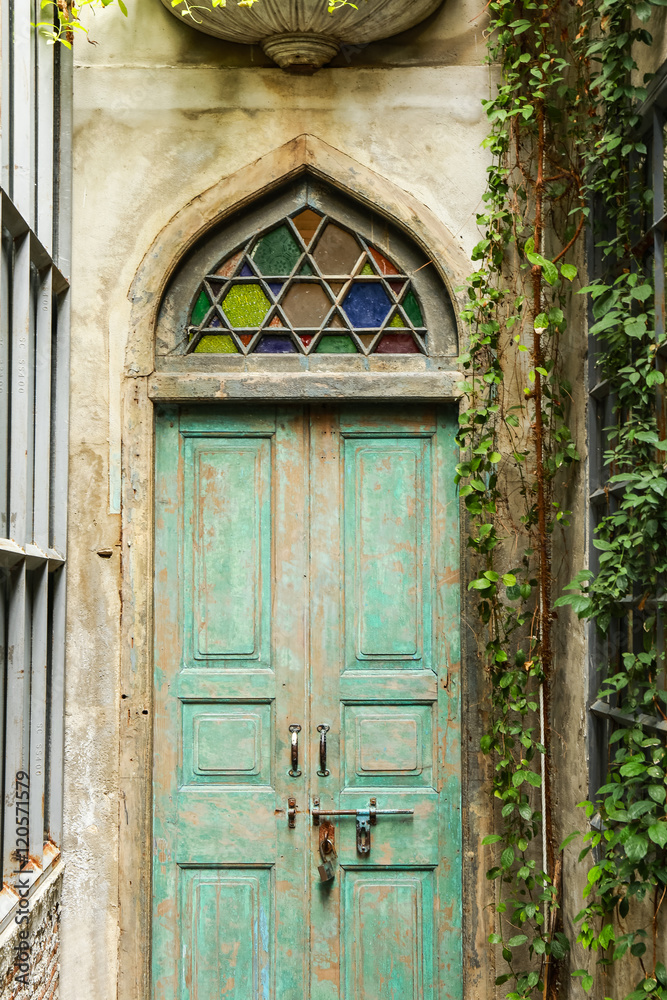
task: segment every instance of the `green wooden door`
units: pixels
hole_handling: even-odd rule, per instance
[[[156,1000],[438,1000],[461,997],[461,903],[457,501],[452,484],[455,456],[453,412],[395,406],[390,409],[339,408],[169,411],[158,416],[156,476],[153,890],[153,987]],[[318,872],[322,823],[316,827],[312,811],[366,810],[376,801],[377,822],[370,826],[370,853],[358,853],[356,816],[330,816],[338,859],[334,878],[323,883]],[[318,726],[328,726],[325,768],[320,758]],[[298,725],[298,766],[293,767],[291,726]],[[289,826],[288,799],[296,801],[295,825]],[[405,810],[407,815],[382,816],[382,809]]]

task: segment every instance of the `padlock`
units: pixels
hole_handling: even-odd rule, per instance
[[[327,835],[329,830],[323,831],[325,836],[321,836],[320,843],[320,851],[322,859],[322,864],[318,866],[318,871],[322,882],[326,882],[330,881],[335,877],[335,873],[337,862],[337,853],[334,846],[333,837],[333,828],[328,824],[331,830],[331,836]]]

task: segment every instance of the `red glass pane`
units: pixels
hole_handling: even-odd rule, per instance
[[[241,251],[229,258],[217,269],[216,274],[223,277],[230,277],[234,274],[238,264],[243,256],[243,251]]]
[[[385,334],[380,341],[376,349],[376,353],[387,354],[405,354],[420,353],[420,352],[410,333],[402,334],[397,333],[395,334]]]
[[[378,268],[383,275],[395,275],[400,273],[398,269],[383,255],[377,250],[375,248],[369,247],[370,252],[378,267]]]
[[[248,345],[252,338],[253,334],[238,334],[239,338],[245,347]]]

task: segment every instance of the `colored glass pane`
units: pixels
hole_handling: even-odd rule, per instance
[[[227,294],[222,304],[223,312],[233,327],[252,327],[260,324],[269,308],[270,304],[259,284],[243,284],[233,286]]]
[[[298,273],[301,275],[309,276],[314,274],[313,270],[310,264],[306,261],[300,269]]]
[[[388,283],[394,293],[398,298],[405,284],[404,280],[399,281],[389,281]]]
[[[313,339],[313,335],[304,334],[306,335],[301,335],[300,339],[306,348],[307,347],[308,347]]]
[[[198,327],[204,319],[210,308],[211,304],[210,300],[205,290],[201,290],[191,314],[191,324]]]
[[[420,327],[424,325],[424,323],[420,307],[412,290],[409,290],[402,303],[405,312],[414,326]]]
[[[340,292],[346,283],[347,282],[341,281],[329,281],[328,284],[332,291],[336,298]]]
[[[254,273],[250,267],[246,262],[242,267],[240,274],[241,277],[254,277]]]
[[[406,328],[406,324],[397,312],[392,318],[388,325],[390,327]]]
[[[282,303],[285,316],[294,327],[319,327],[330,309],[331,303],[321,285],[308,283],[294,284],[289,290]]]
[[[273,317],[268,325],[269,327],[278,328],[283,328],[284,325],[280,318],[277,315]]]
[[[256,245],[252,253],[253,260],[262,275],[287,275],[291,273],[299,258],[300,252],[298,245],[286,225],[282,225],[261,238]]]
[[[373,269],[370,264],[371,263],[366,262],[360,273],[363,275],[374,275],[375,273]]]
[[[347,275],[351,273],[362,252],[357,240],[349,233],[329,222],[318,242],[313,256],[322,274],[327,275]]]
[[[243,251],[240,251],[229,258],[217,269],[216,274],[222,277],[230,277],[234,274],[239,263],[243,255]]]
[[[357,349],[350,336],[345,335],[324,335],[315,348],[315,353],[341,354],[358,353]]]
[[[360,340],[367,352],[369,350],[372,343],[375,338],[376,334],[362,334],[358,335]]]
[[[341,318],[338,314],[334,314],[334,315],[327,325],[333,328],[345,328],[345,324],[343,322]]]
[[[292,220],[297,230],[307,247],[309,245],[321,220],[321,216],[311,209],[305,209],[296,216]]]
[[[384,320],[390,307],[389,299],[382,285],[378,283],[359,283],[353,285],[345,298],[343,305],[345,311],[353,326],[359,328],[368,328],[379,327]]]
[[[420,353],[410,333],[393,333],[383,335],[376,349],[376,353],[383,354],[409,354]]]
[[[283,282],[269,282],[268,285],[274,296],[277,297],[281,290],[283,286]]]
[[[296,353],[296,348],[294,344],[288,336],[266,335],[261,338],[258,346],[255,348],[256,353],[275,353],[279,354],[288,353]]]
[[[252,339],[253,334],[238,334],[240,340],[246,348]]]
[[[398,269],[382,254],[377,249],[370,247],[369,250],[378,267],[378,268],[383,275],[394,275],[399,273]]]
[[[195,348],[193,353],[238,353],[238,349],[229,335],[204,335]]]

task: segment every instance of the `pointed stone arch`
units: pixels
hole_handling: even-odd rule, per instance
[[[131,314],[125,369],[126,374],[133,377],[150,374],[154,367],[154,333],[159,306],[168,283],[180,263],[198,242],[231,215],[305,173],[309,173],[337,188],[361,205],[386,218],[419,247],[434,264],[457,311],[457,289],[469,271],[469,261],[450,231],[427,206],[389,180],[313,135],[302,134],[232,174],[224,177],[185,205],[163,228],[144,257],[130,288]]]

